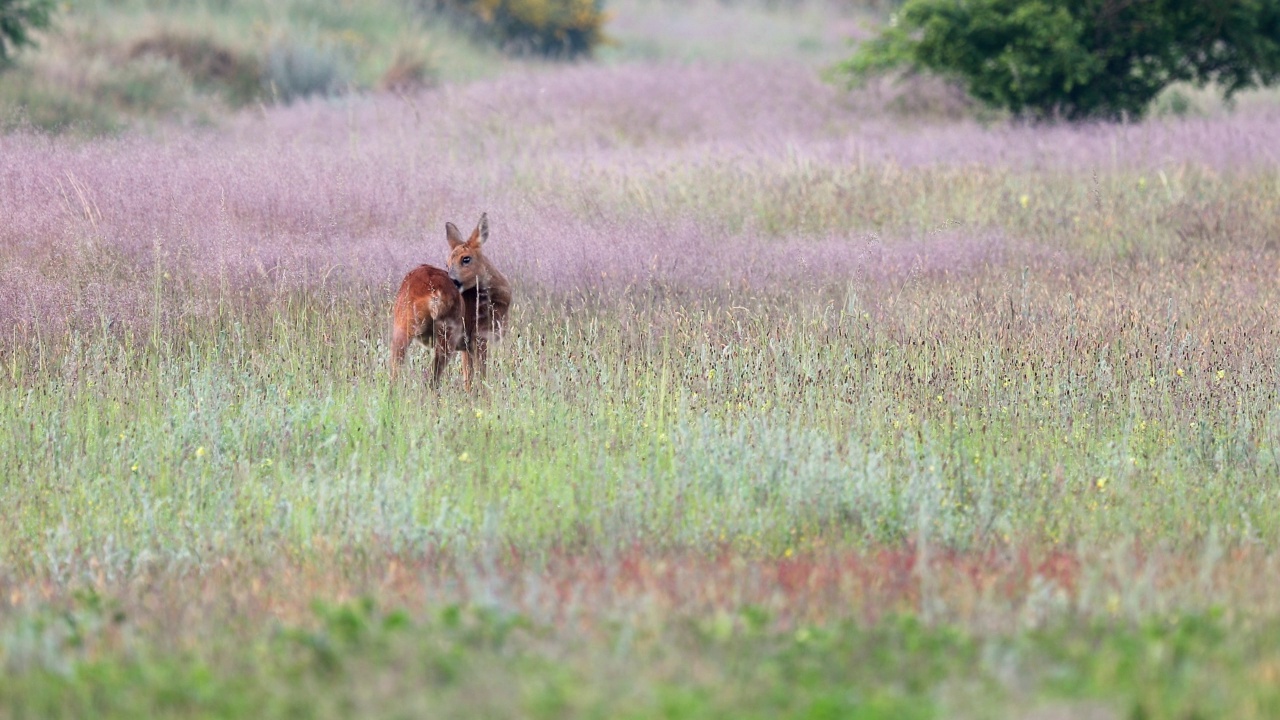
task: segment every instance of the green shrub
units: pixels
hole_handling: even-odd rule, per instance
[[[532,54],[562,58],[571,58],[588,55],[604,40],[603,26],[607,16],[603,11],[601,0],[427,0],[429,9],[460,20],[477,34],[495,42],[504,50],[516,54]]]
[[[131,60],[157,57],[175,64],[191,81],[196,87],[219,92],[232,106],[240,106],[257,100],[263,90],[263,71],[258,60],[248,55],[238,53],[206,37],[164,31],[136,40],[125,54]]]
[[[23,46],[33,44],[29,30],[47,28],[50,22],[52,10],[54,6],[52,0],[0,0],[0,68],[9,64],[14,53]]]
[[[326,96],[336,94],[348,84],[347,73],[341,59],[332,52],[304,44],[288,42],[275,44],[267,53],[265,81],[269,87],[270,94],[281,102],[289,103],[296,99],[317,95]]]
[[[113,107],[99,102],[94,96],[86,92],[75,92],[57,84],[44,82],[27,68],[17,67],[6,73],[0,85],[0,132],[10,132],[21,129],[54,133],[61,132],[74,132],[92,136],[111,133],[121,129]]]
[[[839,69],[856,79],[895,68],[929,71],[960,81],[975,99],[1023,117],[1081,119],[1139,117],[1166,86],[1177,81],[1220,84],[1227,97],[1241,90],[1280,82],[1280,4],[1273,0],[1142,0],[1138,2],[1099,0],[908,0],[881,36],[864,44]]]

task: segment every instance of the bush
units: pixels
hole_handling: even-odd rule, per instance
[[[459,19],[477,34],[493,40],[505,51],[517,54],[532,54],[561,58],[572,58],[589,55],[604,39],[603,26],[606,19],[601,0],[427,0],[431,8],[440,13]]]
[[[1220,84],[1227,98],[1240,90],[1280,82],[1280,4],[1274,0],[1144,0],[1137,2],[1098,0],[907,0],[889,27],[838,68],[856,80],[895,68],[929,71],[960,81],[975,99],[1025,117],[1078,119],[1140,117],[1165,86],[1177,81]]]
[[[220,91],[232,105],[238,106],[253,102],[261,95],[263,88],[263,72],[257,59],[246,55],[241,55],[206,38],[178,33],[162,32],[135,41],[125,54],[131,61],[154,56],[172,62],[185,73],[197,87]]]
[[[29,32],[33,29],[41,29],[49,26],[53,4],[52,0],[0,0],[0,69],[9,64],[14,53],[23,46],[33,44]]]
[[[265,81],[272,96],[284,103],[314,95],[328,96],[338,93],[348,81],[342,61],[331,52],[304,44],[284,42],[273,46],[267,53]]]

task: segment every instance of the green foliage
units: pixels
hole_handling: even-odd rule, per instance
[[[98,102],[94,96],[50,83],[46,83],[23,67],[16,67],[4,74],[4,81],[0,83],[0,131],[10,131],[18,127],[50,132],[76,131],[87,135],[103,135],[120,130],[120,125],[113,108]]]
[[[42,29],[49,26],[54,5],[52,0],[0,0],[0,68],[10,63],[15,52],[23,46],[34,44],[29,32],[34,29]]]
[[[264,72],[259,61],[249,52],[237,51],[210,38],[198,35],[167,31],[139,39],[128,50],[127,57],[134,62],[156,57],[178,67],[195,88],[220,93],[232,106],[240,106],[257,100],[264,90]]]
[[[1238,91],[1280,82],[1280,4],[1270,0],[1148,0],[1140,3],[1105,0],[908,0],[887,30],[863,46],[839,68],[856,79],[895,68],[931,71],[960,81],[977,100],[1024,117],[1073,119],[1139,117],[1167,85],[1179,81],[1220,84],[1228,98]]]
[[[285,103],[315,95],[326,96],[339,92],[347,82],[341,60],[333,53],[301,43],[282,43],[274,47],[268,52],[265,64],[266,72],[264,79],[272,96]]]
[[[1280,628],[1274,621],[1232,621],[1217,613],[1172,615],[1136,624],[1080,620],[1008,634],[977,634],[895,613],[867,625],[845,622],[755,629],[730,621],[728,632],[707,636],[687,632],[687,623],[675,622],[654,637],[633,639],[626,629],[604,629],[583,635],[469,605],[448,607],[437,613],[380,612],[369,602],[319,608],[309,627],[286,626],[269,640],[254,643],[223,637],[199,652],[175,650],[153,639],[128,649],[102,644],[92,654],[65,643],[60,651],[73,660],[62,664],[11,667],[0,679],[0,713],[6,717],[367,718],[431,717],[816,718],[906,719],[1025,716],[1026,704],[1050,701],[1065,716],[1098,716],[1099,708],[1125,709],[1131,718],[1273,717],[1280,701],[1274,677]],[[76,613],[97,612],[82,602]]]
[[[459,18],[477,34],[494,41],[505,50],[517,54],[531,54],[562,58],[572,58],[589,55],[604,41],[603,26],[607,18],[602,6],[602,0],[434,0],[434,10]]]

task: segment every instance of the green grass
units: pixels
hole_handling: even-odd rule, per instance
[[[607,630],[549,643],[550,629],[521,616],[485,608],[451,605],[418,621],[401,611],[378,612],[370,602],[318,607],[313,621],[233,643],[215,640],[197,652],[83,651],[125,621],[92,597],[64,617],[29,618],[19,631],[30,644],[49,639],[81,657],[69,664],[51,667],[37,652],[14,659],[0,686],[9,717],[381,717],[431,716],[435,717],[894,718],[1038,716],[1169,718],[1200,717],[1264,718],[1280,709],[1274,678],[1278,666],[1275,623],[1243,625],[1216,614],[1171,616],[1132,626],[1101,623],[1059,625],[1011,637],[975,635],[925,624],[911,616],[893,616],[868,629],[845,623],[775,632],[768,614],[752,610],[706,622],[687,619],[640,631]],[[1025,695],[1027,683],[1039,687],[1038,698]],[[1229,641],[1248,631],[1247,642]]]
[[[155,318],[149,330],[101,323],[59,335],[31,325],[6,344],[0,393],[0,461],[13,479],[0,486],[0,534],[9,603],[0,646],[10,667],[0,702],[10,716],[329,716],[656,717],[1004,717],[1041,711],[1116,717],[1270,717],[1279,701],[1272,688],[1276,608],[1265,588],[1280,530],[1273,508],[1280,416],[1275,404],[1277,357],[1270,250],[1250,247],[1260,260],[1249,270],[1226,254],[1193,253],[1062,270],[1033,265],[1014,278],[999,267],[933,280],[867,279],[855,286],[601,288],[579,297],[525,285],[483,393],[464,395],[456,367],[438,394],[418,380],[427,358],[419,349],[405,383],[389,384],[384,340],[389,287],[356,284],[224,293],[214,279],[150,269]],[[828,591],[804,591],[849,551],[872,559],[887,548],[908,548],[905,570],[890,558],[847,573]],[[386,616],[355,608],[300,613],[310,599],[369,595],[392,608]],[[213,314],[187,317],[168,304],[191,293],[215,298]],[[607,579],[634,553],[670,570],[639,571],[635,581]],[[724,558],[731,581],[702,578],[697,557]],[[1243,310],[1221,283],[1227,280],[1258,292]],[[600,564],[599,575],[565,573],[562,557]],[[402,561],[418,590],[387,590]],[[775,580],[752,586],[746,579],[781,559]],[[1026,567],[998,559],[1030,550],[1037,559]],[[1064,548],[1075,559],[1059,574],[1051,559]],[[792,588],[786,568],[815,566]]]
[[[372,536],[466,548],[490,537],[521,548],[700,547],[723,541],[752,553],[782,552],[793,542],[894,543],[925,536],[951,547],[980,547],[1001,539],[1104,546],[1133,537],[1190,548],[1215,529],[1235,539],[1276,543],[1280,529],[1269,509],[1280,415],[1274,408],[1275,351],[1265,342],[1226,348],[1192,342],[1194,284],[1160,298],[1161,314],[1131,324],[1104,311],[1080,313],[1066,291],[987,305],[962,282],[950,287],[920,285],[872,318],[853,294],[746,297],[718,291],[667,302],[623,295],[563,316],[557,298],[525,290],[510,338],[498,347],[487,392],[469,399],[453,384],[438,396],[413,382],[390,386],[385,371],[383,292],[363,287],[325,299],[308,293],[285,297],[269,309],[231,308],[214,322],[186,323],[141,338],[82,330],[57,349],[13,351],[5,358],[10,382],[0,393],[0,462],[29,480],[0,489],[10,550],[38,542],[54,527],[76,548],[94,547],[110,538],[129,547],[171,551],[215,536],[222,542],[298,546],[316,534],[355,542]],[[1121,280],[1184,277],[1185,268],[1158,266],[1120,273]],[[1065,322],[1028,324],[1033,311]],[[952,308],[919,316],[916,307]]]

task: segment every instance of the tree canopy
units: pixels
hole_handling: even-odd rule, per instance
[[[908,0],[879,36],[863,44],[839,69],[855,80],[894,69],[931,72],[959,81],[975,99],[1021,116],[1076,120],[1139,117],[1165,86],[1178,81],[1220,84],[1227,98],[1241,90],[1280,82],[1280,3],[1275,0]]]
[[[23,46],[34,44],[29,32],[33,29],[41,29],[49,26],[54,0],[0,0],[0,68],[10,63],[15,52]]]

